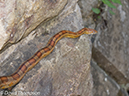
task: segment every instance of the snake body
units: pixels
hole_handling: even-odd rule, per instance
[[[1,76],[0,79],[0,89],[5,89],[9,88],[8,89],[15,85],[23,78],[26,73],[30,70],[43,58],[50,54],[53,50],[56,44],[61,38],[66,37],[72,38],[76,38],[82,35],[83,34],[96,34],[97,32],[96,30],[88,28],[85,28],[81,29],[81,30],[77,32],[73,32],[65,30],[61,31],[53,36],[53,38],[52,36],[46,46],[38,51],[29,59],[20,65],[20,66],[12,75],[6,76]]]

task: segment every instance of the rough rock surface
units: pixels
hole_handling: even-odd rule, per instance
[[[99,0],[80,0],[79,3],[80,1],[79,5],[81,6],[83,17],[83,21],[86,22],[88,22],[84,25],[87,26],[89,20],[91,24],[93,17],[96,21],[96,24],[93,23],[92,26],[93,26],[97,25],[97,29],[98,33],[96,37],[92,51],[92,57],[97,63],[97,65],[94,65],[92,63],[92,68],[93,80],[94,84],[93,85],[93,92],[94,96],[128,96],[127,93],[128,92],[129,94],[129,58],[129,42],[128,44],[129,38],[129,18],[128,20],[129,14],[129,1],[127,0],[120,0],[122,3],[122,5],[116,4],[116,9],[111,9],[106,6],[103,4],[97,4],[101,11],[99,15],[94,15],[94,17],[88,16],[90,14],[86,14],[90,11],[85,11],[85,9],[87,6],[87,2],[91,4],[94,2],[96,2]],[[109,10],[114,10],[112,11],[116,14],[115,15],[111,15],[109,12]],[[102,67],[103,71],[100,71],[97,66],[98,64],[101,69]],[[101,18],[99,19],[96,17],[100,16]],[[105,81],[105,77],[106,75],[106,79],[108,81]],[[93,6],[97,6],[95,5],[93,4]],[[109,78],[107,78],[108,77],[109,75]],[[111,82],[114,81],[116,82]],[[124,90],[121,89],[123,88]]]
[[[5,46],[9,45],[9,43],[14,43],[18,42],[21,38],[26,36],[27,35],[34,29],[42,22],[43,22],[47,21],[55,16],[57,16],[62,9],[63,9],[67,2],[67,0],[10,0],[4,0],[0,1],[0,51],[4,45]]]
[[[78,3],[81,9],[83,19],[84,25],[84,26],[88,26],[95,27],[96,26],[94,21],[92,17],[93,12],[91,11],[93,7],[98,7],[100,5],[99,0],[79,0]],[[89,5],[90,5],[90,6],[89,7]]]
[[[93,87],[94,85],[93,90],[93,96],[128,96],[128,94],[115,80],[111,78],[111,76],[106,73],[105,70],[101,70],[103,69],[99,67],[94,61],[95,60],[92,60],[91,65],[92,66],[91,69],[93,80]]]
[[[93,59],[97,62],[100,67],[104,69],[106,73],[114,79],[117,83],[121,85],[125,85],[129,83],[129,46],[129,42],[128,44],[129,38],[129,18],[128,20],[129,14],[129,6],[128,8],[129,3],[128,0],[121,0],[122,4],[123,5],[116,4],[117,8],[113,10],[115,14],[116,15],[111,15],[109,12],[110,9],[108,8],[109,9],[105,12],[102,12],[101,17],[101,19],[97,20],[97,25],[98,23],[97,30],[99,31],[97,35],[95,43],[93,49]],[[128,91],[128,88],[125,88],[125,90],[127,89]],[[105,7],[104,9],[106,9]]]
[[[14,92],[18,92],[20,94],[15,93],[10,95],[11,96],[28,96],[28,93],[25,92],[35,92],[30,94],[29,96],[35,96],[31,94],[37,94],[36,96],[93,96],[92,91],[93,84],[91,75],[90,70],[90,61],[91,57],[90,40],[89,36],[85,35],[84,35],[79,38],[74,39],[64,38],[59,41],[56,46],[53,52],[48,56],[44,58],[31,70],[30,70],[20,82],[12,91]],[[47,0],[49,1],[59,1],[65,3],[59,6],[65,6],[62,12],[59,13],[59,15],[45,23],[44,22],[40,25],[28,36],[16,44],[11,46],[3,52],[0,55],[0,75],[9,75],[15,71],[19,66],[20,64],[31,57],[36,51],[45,46],[51,36],[60,31],[63,30],[77,31],[83,28],[83,22],[81,12],[79,7],[77,3],[78,0],[68,0],[67,5],[64,4],[66,4],[66,0]]]
[[[129,50],[128,52],[129,44],[128,45],[129,38],[128,40],[129,32],[128,33],[129,26],[129,20],[128,18],[129,14],[129,10],[128,12],[129,7],[126,5],[129,4],[127,1],[128,0],[123,0],[122,3],[122,4],[126,6],[117,5],[117,9],[113,11],[117,14],[115,15],[111,15],[107,12],[103,15],[105,15],[104,18],[106,25],[103,24],[97,27],[101,28],[101,30],[99,30],[99,33],[96,38],[95,47],[96,48],[110,61],[113,65],[117,67],[118,71],[120,68],[121,74],[122,72],[124,76],[129,79],[129,69],[128,71],[129,66],[128,61],[129,63]],[[105,26],[105,29],[102,29],[102,26]]]

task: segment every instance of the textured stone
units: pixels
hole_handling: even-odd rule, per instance
[[[85,35],[84,35],[79,38],[74,39],[64,38],[59,41],[55,47],[54,51],[48,56],[44,58],[31,70],[30,70],[20,82],[13,90],[13,92],[19,92],[19,96],[25,96],[20,94],[23,92],[33,92],[37,93],[38,91],[40,95],[36,95],[39,96],[89,96],[93,96],[92,91],[93,84],[90,71],[90,65],[91,53],[89,36]],[[83,26],[83,22],[81,12],[79,7],[77,3],[78,0],[68,0],[67,4],[63,10],[59,15],[45,23],[43,23],[36,28],[31,34],[16,44],[10,47],[1,54],[0,55],[0,60],[1,64],[0,71],[0,75],[9,75],[15,71],[19,66],[20,64],[31,57],[36,51],[45,46],[51,36],[62,30],[64,30],[77,31],[84,27]],[[18,96],[13,94],[9,96]],[[49,0],[52,1],[54,0]],[[62,6],[64,5],[63,3]],[[35,95],[30,95],[33,96]]]
[[[98,23],[97,28],[98,32],[95,43],[93,49],[93,59],[97,62],[100,67],[104,69],[106,73],[114,79],[117,83],[121,85],[121,84],[125,85],[129,83],[129,46],[129,42],[128,44],[129,38],[129,18],[128,20],[129,12],[129,6],[128,8],[129,3],[128,0],[121,0],[122,4],[123,5],[116,4],[117,8],[115,9],[111,9],[114,11],[115,15],[111,15],[109,12],[110,9],[108,7],[104,8],[104,5],[102,9],[106,9],[107,8],[107,11],[102,10],[102,13],[100,13],[101,17],[101,19],[97,19],[97,23],[96,21],[97,25]]]
[[[121,0],[122,4],[123,5],[116,4],[117,8],[118,9],[111,9],[98,0],[79,0],[79,5],[81,8],[82,15],[84,23],[84,26],[90,26],[95,27],[97,24],[97,28],[96,28],[98,32],[92,51],[93,54],[92,55],[93,59],[97,62],[97,64],[96,66],[92,66],[94,70],[92,70],[93,78],[94,83],[95,81],[93,92],[94,96],[127,96],[127,93],[124,91],[128,91],[129,94],[129,58],[129,43],[128,45],[129,37],[129,31],[128,33],[129,25],[129,18],[128,20],[129,14],[129,4],[128,0]],[[92,7],[96,7],[100,9],[100,14],[92,14],[93,12],[91,11]],[[109,75],[109,77],[113,80],[115,80],[115,83],[109,80],[105,83],[104,78],[105,80],[105,76],[101,75],[105,73]],[[100,70],[97,65],[99,65],[104,71],[101,71],[101,73],[96,73],[97,70],[99,72]],[[112,11],[116,14],[115,15],[111,15],[109,12],[109,10],[114,10]],[[124,90],[123,92],[121,87],[121,84]],[[121,88],[119,88],[115,86],[119,86]],[[93,21],[96,20],[96,22]],[[87,6],[90,5],[92,6]],[[99,16],[100,18],[97,17]],[[93,15],[93,19],[92,17]],[[107,89],[108,87],[108,91]],[[109,94],[108,92],[109,90]]]
[[[83,21],[84,22],[84,26],[89,26],[94,28],[95,26],[95,24],[93,18],[92,19],[93,13],[92,8],[94,7],[98,7],[100,4],[99,0],[79,0],[79,2],[78,3],[81,9]]]
[[[91,65],[92,67],[91,68],[92,72],[91,70],[92,74],[93,80],[93,87],[94,85],[93,90],[93,96],[128,96],[127,92],[124,90],[123,89],[117,82],[113,80],[110,76],[105,73],[105,70],[102,70],[94,61],[93,59]]]
[[[114,78],[117,82],[117,83],[122,84],[129,83],[129,80],[122,74],[120,70],[118,70],[116,66],[115,66],[108,60],[106,60],[108,59],[104,57],[102,53],[98,50],[96,49],[98,48],[93,47],[92,52],[93,53],[92,56],[93,57],[96,62],[97,60],[97,64],[104,70],[106,70],[104,71],[110,75],[110,77]],[[120,79],[121,78],[123,79]]]
[[[58,15],[61,10],[63,9],[67,2],[67,0],[10,0],[3,0],[1,1],[0,2],[0,49],[2,49],[2,47],[6,45],[6,46],[10,44],[11,43],[15,43],[19,41],[21,39],[26,36],[42,22],[48,21],[49,20],[54,17]]]

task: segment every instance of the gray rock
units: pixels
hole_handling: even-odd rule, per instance
[[[24,96],[24,94],[34,96],[36,96],[32,94],[37,94],[37,96],[93,96],[92,91],[93,84],[91,75],[90,70],[91,50],[90,47],[90,38],[88,35],[84,35],[79,38],[74,39],[64,38],[59,41],[55,47],[54,51],[48,56],[44,58],[31,70],[30,70],[20,82],[12,91],[15,92],[19,93],[18,96]],[[79,7],[77,3],[78,0],[68,0],[67,5],[64,1],[60,0],[55,0],[55,1],[59,2],[63,2],[62,7],[58,9],[60,9],[65,8],[59,13],[59,15],[53,18],[54,15],[51,16],[52,19],[46,22],[47,23],[42,23],[26,37],[22,40],[16,44],[11,46],[3,52],[0,55],[0,75],[9,75],[15,71],[20,65],[20,64],[28,59],[37,51],[41,48],[45,46],[49,39],[51,37],[58,32],[62,30],[78,31],[79,30],[84,27],[81,12]],[[50,3],[49,7],[54,8],[50,6],[50,5],[55,6],[50,2],[54,1],[54,0],[50,0],[49,4]],[[12,94],[9,96],[16,96],[18,95]],[[57,12],[56,8],[51,10],[56,10],[56,13]],[[48,1],[44,0],[47,4]],[[54,3],[56,7],[57,8],[57,7],[56,3]],[[38,23],[35,24],[38,24],[40,20],[39,19]],[[64,7],[65,3],[66,5],[65,7]]]
[[[92,60],[91,65],[92,66],[91,69],[93,80],[93,87],[94,85],[93,90],[93,96],[128,96],[128,93],[125,91],[127,90],[125,90],[112,78],[111,77],[111,76],[106,73],[105,70],[104,70],[97,65],[94,61],[95,60]]]
[[[33,0],[10,0],[5,0],[7,1],[2,1],[0,5],[1,5],[0,8],[1,15],[0,16],[0,50],[2,50],[2,48],[10,44],[11,43],[15,43],[22,39],[24,37],[25,37],[33,30],[42,22],[43,22],[47,21],[56,16],[60,13],[60,12],[65,6],[67,2],[67,0]]]
[[[128,20],[129,14],[129,9],[128,4],[129,6],[128,0],[121,0],[122,4],[123,5],[116,4],[117,8],[115,9],[111,9],[97,0],[80,0],[79,3],[81,10],[84,23],[84,26],[90,26],[95,27],[97,24],[97,29],[98,33],[95,40],[94,45],[92,49],[92,55],[93,61],[94,59],[97,64],[98,65],[91,64],[92,68],[93,81],[94,83],[93,92],[94,96],[128,96],[127,94],[127,90],[129,93],[129,58],[129,43],[128,45],[129,38],[128,40],[129,32],[128,33],[129,26],[129,18]],[[91,9],[93,8],[91,7],[96,7],[100,9],[100,14],[98,15],[92,15]],[[116,14],[115,15],[111,15],[109,12],[109,10],[114,10],[112,11]],[[105,75],[107,80],[105,83]],[[102,17],[99,20],[98,16]],[[92,5],[93,6],[88,6],[88,5]],[[100,68],[97,67],[99,66]],[[102,70],[104,71],[99,71]]]
[[[101,19],[98,19],[96,23],[98,24],[97,27],[98,32],[94,45],[92,52],[93,50],[93,58],[102,69],[113,79],[120,85],[124,85],[124,86],[129,83],[129,58],[129,43],[128,45],[129,37],[128,39],[129,33],[128,31],[129,27],[129,18],[128,20],[129,13],[128,0],[121,0],[122,4],[123,5],[116,4],[117,8],[112,10],[115,14],[116,15],[111,15],[108,11],[112,9],[103,6],[99,8],[103,9],[102,13],[100,13]],[[128,88],[125,88],[125,91],[127,91]],[[105,94],[104,96],[106,96]]]

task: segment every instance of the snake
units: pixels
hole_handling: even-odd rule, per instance
[[[57,33],[49,39],[48,43],[47,44],[44,48],[42,48],[39,50],[31,57],[20,65],[16,71],[12,74],[8,76],[0,76],[0,89],[9,89],[11,88],[20,82],[27,72],[33,68],[40,60],[50,54],[53,50],[55,46],[60,39],[64,37],[72,38],[76,38],[84,34],[96,34],[97,32],[96,30],[89,28],[82,28],[82,29],[76,32],[69,31],[67,30],[63,30]]]

